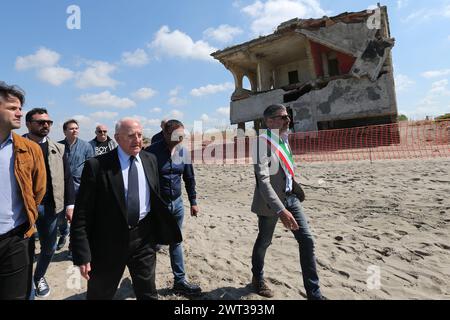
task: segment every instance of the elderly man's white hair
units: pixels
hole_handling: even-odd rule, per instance
[[[127,117],[126,118],[120,119],[116,124],[115,128],[115,132],[117,135],[120,131],[122,127],[125,122],[134,122],[138,123],[141,128],[142,126],[139,120],[135,118]]]

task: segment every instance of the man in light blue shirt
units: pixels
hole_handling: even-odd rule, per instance
[[[23,90],[0,81],[0,215],[0,300],[26,300],[31,292],[31,277],[34,249],[34,241],[29,240],[35,230],[35,224],[37,216],[37,207],[45,195],[46,179],[45,165],[42,152],[38,145],[12,132],[12,130],[20,128],[22,115],[22,106],[24,102],[24,95]]]

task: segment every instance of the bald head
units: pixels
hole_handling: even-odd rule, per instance
[[[98,125],[97,126],[95,132],[97,141],[101,142],[105,142],[108,138],[108,128],[104,125],[100,124]]]
[[[143,140],[143,131],[142,126],[138,120],[131,118],[125,118],[118,121],[115,128],[115,139],[119,145],[128,155],[132,156],[136,156],[142,150]]]

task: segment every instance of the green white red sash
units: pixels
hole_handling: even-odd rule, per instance
[[[286,174],[294,178],[295,177],[294,172],[294,168],[295,166],[293,156],[291,150],[288,145],[284,140],[279,137],[273,132],[269,128],[264,134],[259,135],[267,141],[268,146],[273,150],[279,159],[282,167]]]

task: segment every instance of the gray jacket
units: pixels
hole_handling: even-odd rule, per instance
[[[255,142],[253,148],[253,159],[256,184],[251,211],[262,216],[278,216],[278,212],[285,209],[286,191],[286,174],[281,166],[279,158],[275,155],[267,145],[266,139],[258,138]],[[302,202],[304,199],[303,191],[299,185],[293,180],[293,191]]]
[[[53,190],[53,194],[55,205],[55,212],[59,213],[64,210],[65,181],[64,178],[65,178],[63,162],[63,158],[65,153],[65,146],[62,144],[54,142],[47,138],[48,144],[48,162],[50,171]]]

